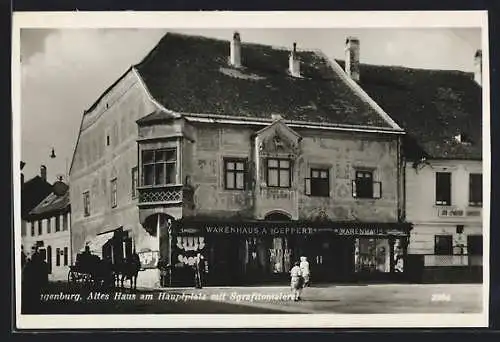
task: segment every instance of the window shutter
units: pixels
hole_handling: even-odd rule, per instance
[[[373,198],[376,199],[380,199],[381,197],[381,193],[382,191],[381,186],[381,182],[373,182]]]
[[[357,197],[356,186],[356,180],[353,180],[352,183],[352,195],[355,199]]]
[[[311,179],[309,178],[305,178],[305,190],[304,188],[305,195],[310,196],[311,194]]]
[[[245,179],[246,187],[248,190],[252,190],[254,185],[255,175],[255,167],[253,162],[247,162],[246,165]]]

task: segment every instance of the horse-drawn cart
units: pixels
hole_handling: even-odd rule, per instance
[[[77,260],[75,264],[70,266],[70,269],[68,273],[68,284],[96,287],[104,287],[113,286],[114,282],[114,275],[112,265],[108,264],[105,260],[100,259],[98,256],[87,253],[82,253],[77,256]]]

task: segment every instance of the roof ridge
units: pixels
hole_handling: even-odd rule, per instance
[[[376,101],[372,99],[366,91],[358,84],[347,75],[335,59],[331,59],[322,51],[318,49],[316,53],[321,57],[324,58],[333,71],[339,75],[343,82],[345,82],[353,92],[354,92],[364,101],[373,108],[375,112],[385,120],[393,129],[403,131],[405,130],[393,120],[390,116]]]
[[[464,74],[469,75],[475,73],[472,71],[467,71],[455,69],[437,69],[418,67],[412,67],[400,65],[386,65],[382,64],[364,63],[359,63],[360,66],[377,67],[390,69],[409,70],[435,72],[449,73]],[[337,61],[341,61],[339,62],[345,63],[344,59],[335,58],[334,60]]]

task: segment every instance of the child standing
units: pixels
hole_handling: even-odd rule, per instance
[[[295,262],[294,266],[291,270],[290,272],[291,280],[291,289],[294,297],[294,301],[296,301],[300,300],[300,295],[302,287],[302,286],[301,282],[302,278],[301,270],[299,266],[299,262]]]
[[[301,260],[300,263],[299,268],[300,266],[302,276],[304,281],[303,285],[304,289],[306,287],[308,287],[310,280],[310,271],[309,262],[307,261],[307,257],[303,256],[301,256],[300,259]]]

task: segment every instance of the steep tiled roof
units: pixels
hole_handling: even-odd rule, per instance
[[[172,115],[163,111],[159,110],[157,110],[141,118],[136,121],[137,124],[142,125],[153,124],[159,122],[165,122],[163,121],[172,119]]]
[[[30,216],[40,216],[51,215],[69,208],[70,203],[69,196],[69,190],[64,194],[59,196],[54,193],[49,194],[46,198],[42,201],[30,212]]]
[[[384,110],[395,121],[407,132],[407,138],[406,151],[409,158],[417,158],[423,155],[432,158],[455,159],[482,159],[482,102],[481,87],[475,83],[472,74],[456,71],[414,69],[401,67],[380,66],[360,64],[360,85]],[[462,134],[468,137],[469,143],[460,143],[453,137]],[[337,62],[344,68],[344,61]]]
[[[52,185],[37,175],[24,183],[21,189],[21,214],[23,219],[27,216],[30,211],[36,206],[48,195],[52,192]]]
[[[279,114],[287,121],[294,121],[377,127],[391,129],[392,127],[386,120],[352,89],[338,71],[334,70],[328,61],[318,53],[310,51],[298,51],[302,78],[294,78],[288,74],[289,51],[262,45],[241,43],[241,54],[243,69],[234,69],[228,65],[230,41],[168,33],[136,68],[153,97],[166,108],[178,113],[195,113],[270,119],[273,114]]]

